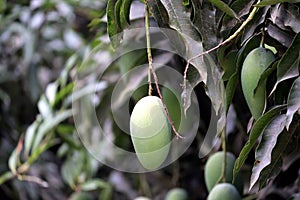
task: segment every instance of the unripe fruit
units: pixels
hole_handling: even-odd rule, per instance
[[[207,200],[240,200],[242,199],[235,187],[231,184],[227,183],[219,183],[221,184],[217,184],[211,191],[208,196]]]
[[[150,199],[146,197],[140,196],[141,197],[137,197],[133,200],[150,200]]]
[[[247,103],[251,113],[254,119],[257,120],[261,116],[263,112],[265,107],[266,95],[266,80],[259,85],[258,85],[260,78],[262,74],[271,63],[275,60],[275,56],[270,50],[260,47],[256,48],[249,53],[245,59],[242,67],[241,78],[242,89]]]
[[[169,112],[170,118],[172,119],[174,126],[176,129],[177,130],[179,129],[181,121],[181,107],[179,102],[175,94],[170,90],[166,88],[163,88],[162,91],[162,95],[165,103]]]
[[[135,151],[140,162],[144,168],[151,170],[157,169],[164,161],[168,154],[170,146],[171,135],[171,131],[167,117],[161,101],[158,97],[154,96],[148,96],[139,100],[135,106],[132,112],[130,120],[130,129],[131,137]]]
[[[206,163],[204,171],[205,184],[206,184],[208,191],[211,191],[212,189],[217,183],[222,175],[222,171],[224,156],[224,152],[219,151],[210,156]],[[235,161],[235,157],[232,153],[228,152],[226,152],[226,170],[225,172],[226,182],[231,183],[233,179],[233,170]],[[237,177],[234,184],[239,192],[241,193],[239,194],[243,194],[243,179],[242,177],[239,173]]]
[[[184,189],[180,188],[175,188],[171,190],[167,193],[165,200],[186,200],[188,199],[188,195],[186,191]]]

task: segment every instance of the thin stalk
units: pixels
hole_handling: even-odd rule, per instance
[[[169,114],[168,110],[164,101],[159,87],[158,80],[155,70],[153,66],[151,50],[151,44],[149,28],[149,11],[147,1],[145,4],[146,7],[145,24],[146,33],[147,47],[148,60],[149,64],[148,79],[149,88],[148,93],[152,94],[151,93],[152,89],[151,84],[151,75],[149,75],[149,71],[151,71],[155,84],[158,95],[162,102],[163,106],[164,109],[167,116],[167,118],[170,124],[173,131],[177,138],[183,138],[177,131],[171,118]],[[150,83],[149,81],[150,78]]]

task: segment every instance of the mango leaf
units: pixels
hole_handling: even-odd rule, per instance
[[[287,106],[287,114],[286,112],[287,119],[286,126],[289,131],[290,122],[291,124],[293,117],[296,112],[300,110],[300,77],[298,77],[294,82],[292,86],[288,97]]]
[[[28,156],[30,152],[32,145],[34,141],[35,135],[39,126],[41,122],[41,117],[42,116],[38,115],[36,120],[28,127],[25,134],[24,145],[24,152],[25,156]]]
[[[257,141],[257,140],[261,134],[264,130],[267,125],[273,120],[275,116],[279,114],[280,112],[285,106],[281,105],[283,106],[277,106],[267,112],[258,119],[253,126],[251,131],[249,135],[249,139],[248,140],[244,146],[235,162],[233,173],[234,178],[236,178],[237,175],[248,156],[248,155],[254,146]]]
[[[154,17],[156,21],[160,28],[161,27],[169,27],[169,17],[167,12],[165,8],[161,2],[162,1],[156,0],[149,0],[148,3],[149,10],[150,12]]]
[[[210,49],[217,45],[218,43],[217,35],[216,18],[216,13],[215,9],[210,3],[205,1],[201,3],[200,1],[196,0],[191,0],[192,5],[193,9],[193,15],[191,16],[192,20],[193,23],[195,27],[201,35],[201,37],[203,44],[204,49]]]
[[[300,2],[300,0],[264,0],[262,1],[257,4],[255,4],[255,6],[262,7],[270,5],[274,5],[280,3],[286,3],[284,2],[291,3],[295,3]]]
[[[279,61],[277,67],[277,81],[271,93],[273,93],[275,90],[278,84],[283,81],[297,76],[299,75],[299,69],[298,71],[299,63],[299,57],[300,41],[300,33],[298,33],[295,37],[291,45]]]
[[[161,0],[162,3],[166,9],[168,13],[169,17],[169,22],[170,26],[178,32],[182,37],[185,43],[185,46],[187,58],[191,58],[197,55],[203,51],[202,42],[201,43],[199,32],[195,28],[191,21],[188,13],[180,0]],[[223,83],[220,72],[217,66],[209,55],[198,57],[192,60],[191,63],[197,70],[199,74],[199,79],[195,80],[190,84],[194,86],[203,81],[207,86],[207,93],[211,100],[213,106],[216,113],[220,118],[218,119],[223,119],[223,115],[225,114],[225,109],[223,109],[225,106],[225,91]],[[187,93],[182,96],[186,97],[183,104],[185,113],[189,107],[190,97],[191,91],[183,91]],[[223,121],[218,124],[221,126],[217,130],[222,130],[225,123]]]
[[[233,18],[235,18],[239,20],[239,18],[237,14],[236,15],[235,11],[230,8],[227,4],[220,0],[209,0],[211,3],[219,9],[221,10],[229,16]]]
[[[84,191],[90,191],[100,189],[105,189],[107,188],[109,184],[104,181],[100,179],[92,179],[94,180],[90,180],[86,182],[81,185],[81,189]]]
[[[60,123],[73,115],[73,114],[72,110],[65,110],[60,112],[59,112],[52,117],[49,117],[41,123],[35,137],[32,149],[32,151],[35,151],[38,147],[40,144],[42,140],[45,135],[46,134],[53,129]]]
[[[228,111],[229,108],[235,92],[237,85],[239,77],[239,76],[238,72],[235,72],[230,78],[226,86],[226,110]]]
[[[270,16],[271,14],[270,20],[280,28],[287,31],[291,31],[289,30],[291,29],[296,33],[300,32],[300,16],[299,9],[296,5],[290,4],[278,4],[278,5],[271,7],[271,9]]]
[[[120,18],[121,28],[123,29],[130,24],[130,7],[133,0],[123,0],[122,3],[120,13]]]
[[[17,147],[12,153],[9,158],[8,163],[9,168],[13,174],[17,174],[17,166],[19,158],[19,153],[17,151]]]
[[[188,36],[197,41],[200,41],[199,33],[196,30],[190,20],[190,17],[186,11],[182,3],[182,1],[178,0],[172,0],[174,1],[168,0],[161,0],[161,2],[164,6],[168,13],[169,17],[169,23],[172,28],[176,30],[181,34],[184,34]]]
[[[283,130],[285,126],[285,123],[286,119],[285,115],[279,115],[267,126],[263,133],[262,138],[259,144],[255,153],[255,161],[250,181],[250,186],[249,191],[252,188],[259,178],[261,172],[265,167],[271,163],[271,156],[273,149],[277,143],[277,139],[279,135]]]
[[[107,13],[107,28],[108,34],[112,43],[113,48],[116,48],[120,43],[122,39],[121,28],[119,27],[115,13],[116,12],[115,7],[116,1],[114,0],[108,0],[106,11]]]
[[[300,118],[298,114],[297,116],[292,122],[289,130],[288,132],[285,128],[284,130],[279,136],[277,140],[276,146],[273,148],[271,162],[268,166],[264,168],[259,177],[259,189],[263,188],[267,184],[268,180],[274,176],[278,175],[281,169],[283,157],[287,152],[289,146],[293,143],[295,139],[299,138],[299,133],[295,130],[298,130],[300,123]]]

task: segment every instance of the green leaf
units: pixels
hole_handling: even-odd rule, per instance
[[[210,49],[214,47],[218,44],[217,33],[216,17],[216,13],[215,9],[209,2],[205,1],[201,3],[200,1],[196,0],[191,0],[191,1],[193,8],[192,22],[197,29],[201,35],[202,40],[204,49]]]
[[[120,12],[120,16],[121,28],[123,29],[130,24],[130,7],[133,0],[123,0],[122,3]]]
[[[300,50],[299,52],[300,46],[300,33],[298,33],[295,37],[291,45],[279,61],[277,67],[277,81],[271,93],[273,93],[275,90],[278,84],[283,81],[297,76],[299,75],[299,69],[298,71],[300,58]]]
[[[277,139],[279,135],[283,130],[285,126],[286,116],[284,115],[279,115],[267,126],[263,133],[262,138],[259,144],[255,153],[255,161],[250,181],[250,189],[252,188],[259,178],[261,171],[267,166],[271,163],[271,156],[273,149],[277,143]]]
[[[279,114],[282,109],[286,107],[282,105],[283,106],[279,106],[275,107],[267,112],[256,121],[249,135],[249,139],[248,140],[244,146],[235,162],[233,173],[234,178],[235,178],[243,165],[248,156],[248,155],[254,146],[257,140],[261,134],[264,130],[267,125],[272,121],[275,116]]]
[[[267,182],[272,176],[276,176],[280,171],[282,164],[282,158],[283,156],[289,148],[288,148],[295,139],[299,138],[299,132],[297,132],[298,129],[300,125],[300,118],[298,114],[296,119],[292,121],[289,131],[288,132],[285,128],[284,131],[278,137],[276,145],[273,150],[272,153],[271,163],[265,168],[263,170],[260,174],[259,181],[259,187],[260,189],[264,187],[267,183]]]
[[[154,17],[156,21],[160,28],[161,27],[169,27],[169,17],[167,12],[165,8],[161,2],[162,1],[156,0],[149,0],[148,3],[149,10],[150,12]]]
[[[17,166],[19,158],[19,154],[20,155],[17,148],[12,152],[12,153],[9,158],[8,163],[9,168],[13,174],[17,174]]]
[[[116,1],[114,0],[108,0],[106,11],[107,13],[107,28],[108,34],[112,43],[113,48],[116,48],[120,43],[122,38],[122,34],[119,34],[121,31],[120,27],[119,27],[115,13],[115,7]]]
[[[38,115],[36,120],[28,127],[25,134],[24,145],[24,153],[27,157],[29,154],[34,141],[35,135],[39,126],[41,122],[41,117]]]
[[[42,95],[39,101],[38,102],[37,106],[38,106],[39,111],[43,118],[48,118],[52,116],[52,111],[53,113],[52,107],[48,101],[48,100],[45,95]]]
[[[300,0],[264,0],[259,3],[254,6],[262,7],[270,5],[274,5],[280,3],[286,3],[284,2],[291,3],[295,3],[300,2]]]
[[[67,110],[59,112],[52,117],[49,117],[43,121],[40,125],[34,140],[32,151],[34,151],[37,149],[41,142],[44,136],[53,129],[60,123],[73,115],[73,114],[72,110]]]
[[[76,186],[78,176],[79,176],[83,169],[85,164],[85,159],[84,152],[80,151],[74,151],[73,153],[68,156],[66,160],[63,164],[61,169],[62,171],[62,176],[64,180],[71,188],[75,188],[75,184]]]
[[[298,77],[294,82],[292,86],[288,97],[287,106],[287,114],[286,112],[287,119],[286,126],[289,131],[289,126],[292,121],[293,117],[296,112],[300,110],[300,77]]]
[[[6,0],[0,0],[0,13],[2,13],[6,8]]]
[[[100,179],[92,179],[94,180],[90,180],[86,182],[81,185],[81,189],[84,191],[90,191],[100,189],[105,189],[107,188],[109,184],[104,181]]]
[[[229,16],[233,18],[235,18],[239,20],[239,18],[237,14],[236,15],[235,11],[230,8],[227,4],[220,0],[209,0],[212,4],[221,10]]]
[[[172,28],[176,30],[181,34],[184,34],[190,37],[194,40],[196,41],[200,41],[199,33],[196,30],[191,23],[189,14],[186,11],[183,5],[181,0],[161,0],[161,2],[164,6],[168,13],[169,17],[169,23]]]
[[[232,100],[235,93],[236,88],[238,83],[239,77],[239,75],[236,71],[230,78],[226,86],[226,110],[227,112],[229,108]]]

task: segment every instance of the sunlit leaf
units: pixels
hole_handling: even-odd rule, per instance
[[[261,172],[265,167],[271,163],[271,156],[273,149],[277,143],[277,139],[279,135],[283,130],[285,126],[285,123],[286,119],[285,115],[279,115],[267,126],[263,133],[262,138],[259,144],[255,153],[255,161],[254,166],[252,170],[252,173],[250,181],[250,189],[252,188],[259,178]]]
[[[123,29],[128,25],[130,24],[130,17],[129,19],[130,14],[130,10],[131,4],[133,0],[123,0],[122,3],[120,13],[120,20],[122,29]]]
[[[45,135],[46,134],[53,129],[60,123],[73,115],[73,114],[72,110],[64,110],[66,111],[59,112],[52,117],[48,117],[47,120],[43,121],[40,125],[34,140],[32,151],[35,151],[40,144],[42,140]]]
[[[292,86],[288,97],[287,106],[287,111],[286,115],[287,117],[287,121],[286,126],[288,130],[290,125],[290,124],[292,121],[293,117],[296,112],[300,110],[300,77],[298,77],[294,82]]]
[[[235,164],[233,172],[235,178],[243,165],[248,156],[248,155],[254,146],[257,141],[257,140],[264,130],[267,125],[273,120],[275,116],[279,114],[280,112],[285,106],[277,106],[267,112],[257,120],[253,126],[251,131],[249,135],[249,139],[248,140],[244,146],[235,162]]]

